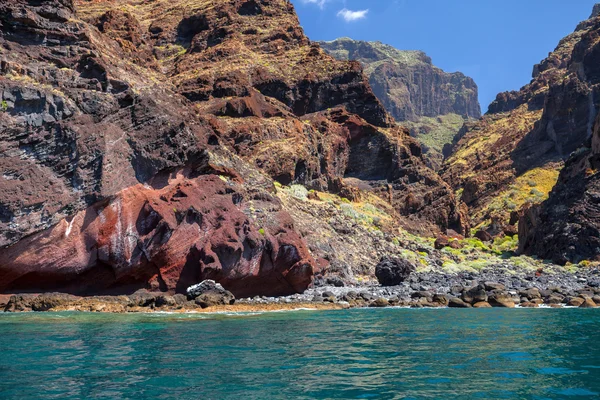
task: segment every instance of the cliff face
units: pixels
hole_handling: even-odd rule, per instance
[[[567,66],[568,74],[562,84],[551,91],[552,99],[548,100],[540,126],[546,128],[531,138],[541,140],[548,149],[553,149],[562,156],[572,151],[548,200],[527,210],[519,223],[520,252],[537,255],[561,263],[600,259],[600,176],[598,172],[600,165],[600,118],[598,111],[600,104],[600,67],[600,5],[595,6],[591,19],[578,26],[582,34],[574,48],[571,59]],[[530,142],[520,150],[525,152],[532,147]]]
[[[455,114],[468,118],[479,118],[481,114],[478,98],[477,86],[473,80],[461,73],[447,73],[434,66],[430,57],[420,51],[403,51],[378,42],[355,41],[348,38],[342,38],[329,42],[319,42],[322,48],[338,60],[357,60],[363,65],[374,93],[393,117],[399,121],[416,121],[421,117],[435,117],[448,114]]]
[[[342,38],[329,42],[319,42],[323,49],[336,58],[342,60],[357,60],[363,65],[374,93],[392,116],[410,129],[411,135],[415,137],[423,144],[427,161],[436,169],[441,165],[443,148],[459,130],[466,120],[479,118],[481,114],[479,103],[477,86],[472,79],[459,72],[447,73],[434,66],[430,58],[422,51],[402,51],[378,42],[355,41],[348,38]]]
[[[420,145],[390,118],[372,92],[358,63],[336,61],[305,37],[288,0],[170,1],[139,2],[135,1],[8,0],[0,4],[0,172],[0,291],[61,290],[86,293],[108,291],[122,292],[140,287],[179,292],[205,278],[221,281],[237,295],[282,294],[302,291],[310,284],[317,264],[277,195],[272,178],[283,184],[300,183],[308,187],[358,198],[363,190],[386,200],[398,215],[397,223],[415,231],[464,230],[464,217],[449,187],[422,162]]]
[[[462,200],[469,206],[474,225],[480,224],[494,234],[505,232],[512,235],[517,231],[518,212],[523,208],[544,201],[554,186],[564,162],[571,153],[585,146],[590,137],[600,102],[598,95],[598,76],[596,40],[600,26],[600,21],[595,14],[590,19],[580,24],[575,32],[563,39],[549,57],[534,67],[533,80],[518,92],[501,93],[490,106],[488,114],[479,122],[471,125],[456,144],[452,155],[446,162],[442,172],[443,178],[462,194]]]

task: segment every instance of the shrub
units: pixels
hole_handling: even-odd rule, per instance
[[[307,200],[308,193],[309,193],[307,189],[304,186],[296,184],[290,186],[290,194],[295,198],[302,200]]]

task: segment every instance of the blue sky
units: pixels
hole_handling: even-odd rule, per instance
[[[405,50],[423,50],[432,58],[435,65],[449,72],[460,71],[475,79],[480,91],[480,101],[484,112],[499,92],[518,89],[529,82],[534,64],[538,63],[554,49],[561,38],[573,32],[579,22],[589,17],[594,4],[600,0],[386,0],[292,0],[307,35],[311,40],[330,40],[345,36],[359,40],[380,41]]]

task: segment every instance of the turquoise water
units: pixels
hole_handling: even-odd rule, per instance
[[[600,310],[556,309],[519,310],[455,310],[370,309],[326,312],[299,311],[240,316],[224,315],[116,315],[75,313],[53,314],[0,314],[0,399],[408,399],[537,399],[600,398]]]

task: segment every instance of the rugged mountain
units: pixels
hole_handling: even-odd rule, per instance
[[[559,176],[556,186],[552,189],[548,200],[527,210],[519,224],[520,252],[537,255],[561,263],[600,259],[600,154],[600,115],[598,114],[600,89],[600,3],[594,7],[591,19],[581,24],[578,29],[583,32],[579,42],[575,45],[570,62],[567,66],[568,74],[563,85],[556,88],[552,93],[553,98],[544,114],[548,136],[557,142],[556,147],[563,155],[567,151],[573,150]]]
[[[481,114],[478,98],[478,90],[474,81],[460,72],[447,73],[433,65],[431,58],[421,51],[402,51],[380,42],[357,41],[347,38],[342,38],[329,42],[319,42],[323,49],[339,60],[358,60],[363,66],[374,93],[392,116],[410,129],[411,135],[417,138],[423,144],[426,158],[436,170],[441,164],[443,158],[442,151],[445,144],[451,143],[454,136],[462,126],[466,120],[479,118]]]
[[[0,4],[0,292],[55,290],[82,293],[131,291],[143,287],[176,293],[203,279],[216,279],[237,295],[282,294],[302,291],[312,282],[314,271],[326,272],[333,252],[318,248],[311,237],[301,237],[274,184],[300,184],[358,202],[366,196],[378,196],[391,205],[395,225],[430,234],[450,228],[463,233],[465,217],[450,188],[422,162],[420,145],[392,120],[372,92],[359,64],[334,60],[304,36],[291,3],[286,0],[171,1],[63,0],[7,0]]]
[[[574,152],[582,151],[589,144],[600,101],[598,94],[599,72],[597,55],[597,39],[600,28],[600,19],[595,11],[590,19],[581,23],[574,33],[561,40],[557,48],[544,60],[534,67],[532,82],[517,92],[500,93],[490,106],[487,114],[477,123],[469,125],[457,142],[452,155],[445,163],[441,176],[461,194],[462,199],[469,207],[474,225],[480,225],[493,234],[503,233],[516,234],[520,211],[524,207],[543,202],[556,183],[564,162]],[[523,243],[523,250],[531,248]],[[536,254],[545,254],[537,249]]]

